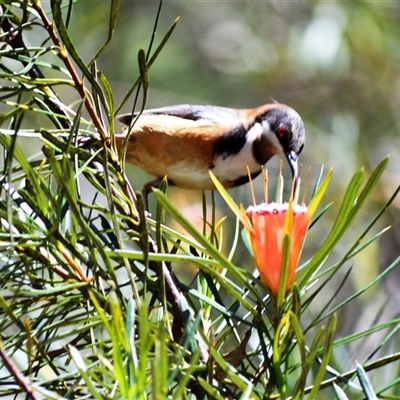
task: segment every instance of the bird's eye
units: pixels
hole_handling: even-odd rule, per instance
[[[281,138],[285,137],[285,136],[287,133],[286,127],[284,126],[279,126],[278,130],[277,131],[277,135]]]

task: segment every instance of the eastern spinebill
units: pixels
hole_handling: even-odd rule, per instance
[[[138,114],[121,114],[116,118],[126,126],[122,133],[115,135],[118,148],[129,133],[129,140],[126,155],[126,161],[139,167],[157,178],[144,186],[143,190],[146,196],[151,191],[151,187],[157,187],[163,178],[167,176],[168,182],[182,188],[202,190],[215,190],[209,174],[210,169],[226,189],[243,184],[260,174],[262,166],[275,154],[283,153],[288,160],[295,182],[298,174],[298,154],[302,151],[305,140],[304,125],[300,116],[295,110],[284,104],[272,103],[249,109],[237,109],[203,105],[179,105],[147,110],[142,113],[132,126],[132,121]]]

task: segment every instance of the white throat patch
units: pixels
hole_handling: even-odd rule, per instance
[[[214,165],[213,172],[220,181],[227,181],[234,180],[247,174],[247,165],[252,173],[260,170],[260,164],[255,161],[253,154],[253,142],[260,138],[264,130],[260,123],[256,123],[246,134],[246,141],[243,147],[237,154],[233,154],[227,157],[225,153],[215,158],[213,163]]]

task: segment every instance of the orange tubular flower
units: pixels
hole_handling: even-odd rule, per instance
[[[290,289],[293,284],[297,267],[299,260],[302,243],[312,216],[308,211],[308,207],[295,204],[285,203],[281,204],[277,203],[261,204],[249,207],[246,211],[246,215],[252,219],[252,228],[247,230],[249,235],[254,255],[255,262],[260,274],[262,280],[270,290],[272,296],[277,297],[280,284],[283,258],[283,246],[285,234],[290,237],[290,252],[286,290]]]
[[[290,238],[289,245],[288,268],[286,280],[286,292],[291,288],[294,282],[297,267],[299,262],[302,245],[310,222],[327,188],[333,171],[330,170],[320,185],[308,206],[297,204],[298,186],[294,198],[287,203],[282,203],[283,182],[280,186],[278,202],[268,203],[267,201],[258,205],[251,206],[245,211],[243,207],[239,208],[233,200],[211,172],[210,174],[216,187],[224,199],[240,220],[244,226],[250,240],[256,265],[262,280],[268,288],[273,297],[277,298],[282,277],[282,271],[284,260],[284,249],[285,237]],[[265,178],[264,183],[265,194],[267,191],[267,181]],[[280,175],[281,183],[283,178]]]

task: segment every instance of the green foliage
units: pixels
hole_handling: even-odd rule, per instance
[[[370,175],[363,187],[364,170],[356,172],[347,187],[341,207],[329,232],[317,251],[300,266],[295,285],[286,297],[281,289],[278,308],[253,272],[253,262],[235,261],[239,246],[240,228],[237,222],[231,245],[225,250],[227,219],[216,217],[216,206],[203,203],[203,227],[199,231],[166,194],[164,188],[153,191],[158,205],[154,219],[145,213],[142,196],[133,191],[125,173],[124,150],[119,153],[114,144],[115,116],[126,103],[133,101],[133,109],[145,109],[151,69],[175,28],[176,19],[156,47],[154,41],[159,13],[147,51],[137,48],[137,67],[132,85],[118,105],[112,83],[99,66],[113,42],[120,5],[118,0],[111,1],[106,23],[106,40],[88,57],[81,54],[69,29],[75,3],[52,0],[50,12],[37,0],[32,2],[18,1],[1,5],[2,45],[0,67],[2,113],[1,118],[0,142],[4,155],[4,164],[0,176],[0,397],[107,399],[185,399],[196,398],[271,399],[374,398],[399,394],[399,383],[396,377],[379,388],[369,380],[368,373],[382,374],[399,367],[400,354],[395,351],[400,320],[393,319],[340,336],[341,312],[397,266],[400,257],[375,279],[335,304],[321,293],[345,265],[382,235],[386,228],[374,234],[370,232],[400,190],[375,214],[338,262],[330,257],[374,191],[388,161],[384,159]],[[341,355],[357,342],[366,343],[376,331],[384,334],[366,359],[353,369],[355,360],[341,360]],[[35,137],[42,148],[39,154],[29,158],[23,148],[27,137]],[[312,230],[318,230],[328,211],[327,206],[315,219]],[[189,284],[181,275],[184,269],[195,269]],[[39,31],[35,45],[27,46],[32,31]],[[211,207],[211,222],[205,219]],[[232,199],[231,208],[239,209]],[[379,349],[384,355],[374,357]],[[325,189],[326,179],[319,186]],[[316,303],[318,312],[311,311]]]

